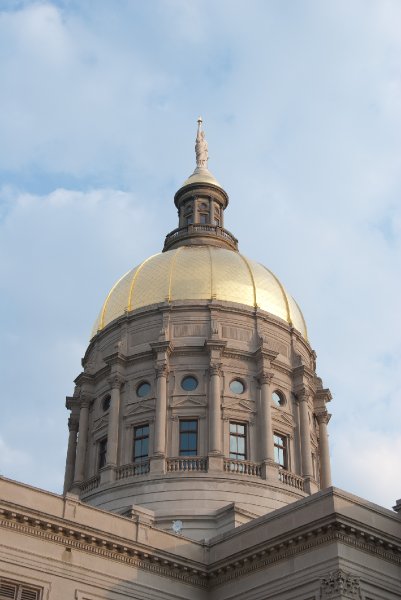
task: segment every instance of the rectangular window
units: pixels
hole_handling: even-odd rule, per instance
[[[198,450],[198,420],[180,420],[179,425],[179,456],[197,456]]]
[[[134,433],[133,456],[133,462],[140,462],[148,458],[149,452],[149,424],[144,424],[146,425],[141,425],[134,428]]]
[[[105,438],[99,441],[99,456],[98,467],[99,469],[103,468],[106,464],[107,446],[107,438]]]
[[[37,588],[33,588],[17,582],[1,579],[0,580],[0,599],[25,600],[38,600],[42,597],[41,590]]]
[[[246,447],[246,425],[242,423],[238,423],[230,422],[230,458],[238,460],[246,460],[247,456]]]
[[[208,214],[204,213],[201,213],[199,216],[199,222],[202,224],[207,224],[208,222]]]
[[[289,468],[288,467],[288,461],[287,442],[287,438],[274,432],[274,456],[275,462],[285,469]]]

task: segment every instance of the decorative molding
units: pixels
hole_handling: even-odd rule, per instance
[[[170,407],[174,409],[179,407],[181,408],[187,406],[205,407],[207,403],[206,396],[187,396],[182,396],[184,397],[173,398],[170,402]]]
[[[78,419],[71,416],[68,419],[68,427],[69,431],[73,431],[77,432],[79,427],[79,419]]]
[[[167,378],[168,372],[169,372],[168,369],[167,363],[163,363],[161,364],[157,364],[155,369],[156,373],[156,377],[159,378],[163,377]]]
[[[274,374],[270,372],[264,371],[262,371],[258,376],[258,380],[260,385],[267,385],[271,384],[274,377]]]
[[[203,588],[207,588],[207,571],[201,569],[198,563],[191,565],[191,569],[188,568],[188,562],[179,558],[172,560],[170,556],[166,556],[161,553],[157,554],[147,547],[145,549],[139,545],[135,546],[128,540],[108,539],[98,535],[98,531],[89,532],[89,527],[84,531],[74,527],[70,522],[67,526],[47,520],[38,519],[16,512],[7,511],[0,508],[0,528],[11,529],[22,534],[36,537],[71,548],[134,566],[138,568],[185,582]]]
[[[114,374],[107,378],[108,383],[112,389],[121,389],[122,385],[124,384],[125,380],[123,377],[118,374]]]
[[[361,599],[360,586],[360,579],[340,569],[330,573],[327,578],[322,578],[321,581],[320,597],[322,600],[327,599],[341,599],[345,598],[354,599]]]

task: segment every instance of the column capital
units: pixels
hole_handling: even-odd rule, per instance
[[[77,432],[79,427],[79,423],[78,419],[74,418],[70,416],[68,420],[68,427],[70,432],[72,431]]]
[[[272,381],[274,377],[273,373],[265,371],[261,371],[258,376],[258,380],[260,385],[271,384]]]
[[[331,416],[331,414],[326,410],[324,411],[319,411],[314,413],[319,424],[324,423],[327,425],[330,420]]]
[[[221,369],[222,363],[216,362],[215,363],[211,363],[209,369],[210,376],[216,375],[220,376],[221,374]]]
[[[120,389],[126,380],[121,376],[118,374],[113,374],[107,380],[109,384],[112,389]]]
[[[297,392],[296,397],[298,402],[308,402],[311,397],[313,396],[313,392],[309,388],[305,387],[303,388]]]
[[[90,403],[92,399],[92,396],[84,392],[81,392],[80,397],[80,408],[84,408],[89,407]]]
[[[161,363],[163,364],[156,365],[156,377],[159,378],[164,377],[166,378],[168,374],[168,368],[167,363]]]

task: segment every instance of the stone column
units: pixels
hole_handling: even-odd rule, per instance
[[[84,481],[85,467],[85,461],[87,446],[89,412],[89,398],[82,395],[81,400],[80,414],[79,421],[79,431],[76,456],[75,469],[73,488],[74,492],[78,493],[80,489],[80,484]]]
[[[77,437],[79,422],[76,418],[70,417],[68,421],[69,435],[66,461],[65,474],[63,494],[69,491],[73,483],[74,477],[76,457],[77,441]]]
[[[110,403],[107,436],[106,466],[113,467],[117,467],[118,457],[119,427],[120,401],[120,390],[124,380],[118,375],[118,374],[114,374],[108,381],[111,387],[111,399]]]
[[[327,412],[316,414],[319,425],[319,443],[320,465],[320,473],[321,477],[320,484],[321,489],[325,489],[332,485],[331,476],[331,469],[329,449],[327,426],[330,416]]]
[[[259,377],[261,393],[261,439],[260,444],[262,461],[267,461],[274,464],[274,445],[272,420],[271,403],[271,383],[273,375],[265,372]]]
[[[312,452],[311,449],[310,426],[309,419],[308,402],[309,396],[307,393],[303,393],[300,397],[299,405],[300,421],[301,454],[302,460],[302,475],[305,477],[313,478]]]
[[[209,407],[208,411],[209,421],[209,453],[214,454],[222,454],[221,427],[221,419],[220,396],[220,363],[215,363],[210,365],[210,378],[209,401]]]
[[[166,363],[158,366],[156,370],[157,382],[156,413],[155,417],[154,438],[154,454],[160,457],[165,457],[166,453],[166,431],[167,409],[167,375],[168,371]]]

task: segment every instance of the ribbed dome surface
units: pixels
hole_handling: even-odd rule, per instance
[[[261,264],[246,258],[238,252],[213,246],[182,246],[182,247],[152,256],[127,273],[113,286],[106,299],[92,332],[92,337],[114,320],[125,313],[143,307],[167,301],[184,300],[206,300],[217,299],[259,308],[290,323],[307,339],[307,329],[302,313],[294,300],[286,291],[274,274]]]

